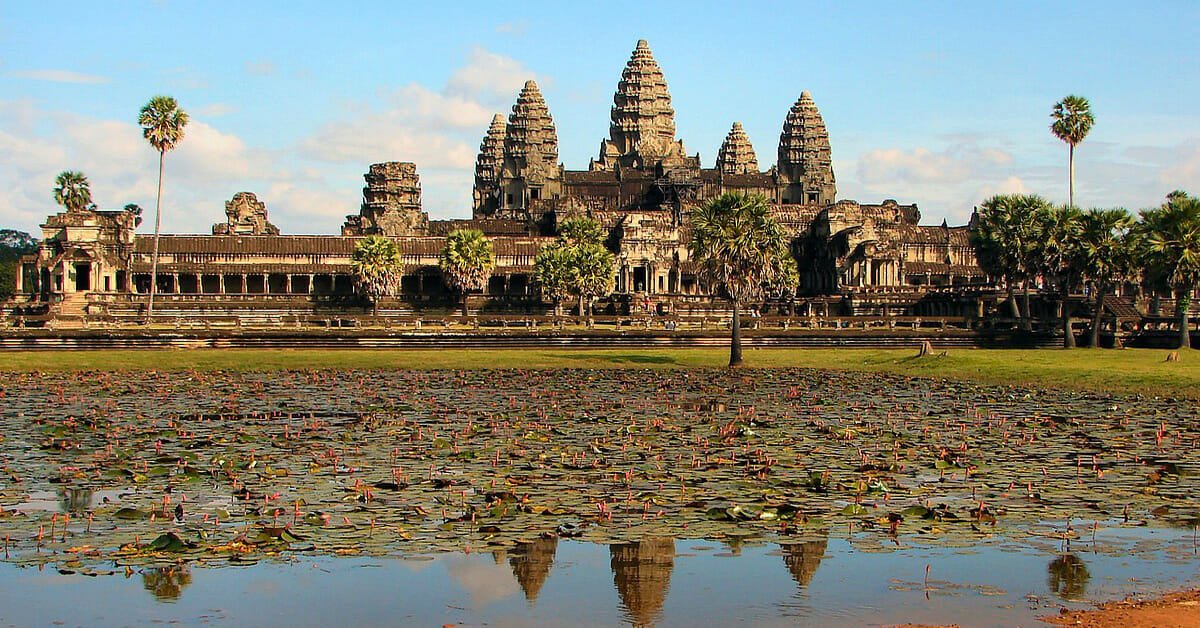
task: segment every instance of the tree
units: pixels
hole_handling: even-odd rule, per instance
[[[591,243],[602,244],[604,237],[604,231],[599,222],[592,218],[580,216],[574,216],[565,219],[558,227],[559,238],[565,242],[572,245]]]
[[[1054,105],[1051,116],[1053,122],[1050,128],[1055,136],[1069,145],[1069,205],[1074,207],[1074,182],[1075,178],[1074,159],[1075,146],[1082,142],[1090,131],[1094,123],[1094,117],[1090,109],[1090,102],[1082,96],[1070,95]]]
[[[157,286],[157,274],[161,221],[161,203],[165,153],[173,149],[184,138],[184,130],[189,120],[188,114],[180,108],[174,98],[167,96],[154,96],[140,111],[138,121],[143,130],[143,136],[159,154],[158,185],[157,189],[155,226],[152,252],[150,285],[147,306],[147,323],[152,322],[154,302]]]
[[[76,171],[63,171],[55,179],[56,186],[53,191],[55,202],[62,206],[69,212],[76,212],[83,211],[92,204],[92,199],[89,181],[83,173]]]
[[[576,281],[575,276],[576,272],[575,255],[572,247],[561,241],[555,241],[540,248],[535,258],[534,269],[534,275],[543,297],[549,299],[553,302],[556,316],[561,316],[561,301],[570,295],[572,286]]]
[[[1001,277],[1005,283],[1013,317],[1022,319],[1022,325],[1027,330],[1031,329],[1028,292],[1028,280],[1034,273],[1035,260],[1034,249],[1040,239],[1039,228],[1046,212],[1051,211],[1051,205],[1044,199],[1035,195],[997,195],[986,200],[981,206],[970,233],[970,241],[975,249],[980,266],[992,277]],[[1024,314],[1017,305],[1014,289],[1017,282],[1022,282],[1025,290],[1025,303]]]
[[[468,316],[468,293],[485,289],[495,265],[492,243],[481,231],[473,229],[460,229],[450,233],[440,256],[439,267],[447,284],[462,294],[462,313],[464,317]]]
[[[569,280],[569,291],[578,297],[579,316],[584,316],[590,313],[590,307],[594,299],[611,293],[614,282],[615,256],[602,245],[605,235],[603,227],[597,220],[588,217],[576,216],[565,219],[559,226],[559,241],[568,249],[570,260],[574,268]]]
[[[363,238],[358,241],[352,254],[352,265],[356,285],[360,293],[372,303],[374,316],[378,314],[378,303],[381,298],[394,295],[398,291],[404,268],[403,260],[397,244],[391,238],[375,235]]]
[[[21,272],[19,261],[22,256],[33,254],[38,250],[38,240],[34,238],[25,232],[8,229],[0,229],[0,303],[12,297],[15,293],[17,273]]]
[[[769,203],[764,196],[731,192],[706,202],[693,210],[691,217],[692,237],[689,246],[690,257],[697,265],[699,275],[710,287],[722,291],[731,302],[733,310],[729,367],[742,364],[740,321],[741,304],[762,294],[764,286],[774,284],[778,274],[785,265],[779,261],[789,255],[787,233],[771,213]]]
[[[1048,211],[1039,213],[1040,224],[1038,230],[1041,236],[1037,241],[1033,251],[1034,267],[1039,274],[1055,282],[1059,290],[1062,310],[1060,314],[1065,349],[1075,348],[1076,342],[1071,323],[1069,296],[1071,289],[1079,283],[1083,264],[1079,243],[1082,213],[1072,205],[1053,207]]]
[[[1099,347],[1099,329],[1103,314],[1106,296],[1117,282],[1129,276],[1132,270],[1132,255],[1130,251],[1130,233],[1135,221],[1125,209],[1091,209],[1081,214],[1078,241],[1081,275],[1092,284],[1095,295],[1095,306],[1090,332],[1089,347]]]
[[[590,323],[594,299],[611,293],[614,286],[615,255],[597,242],[588,242],[571,247],[575,269],[572,279],[572,289],[579,297],[580,316],[584,315],[586,305]]]
[[[1180,330],[1179,348],[1184,349],[1191,347],[1188,316],[1192,295],[1200,281],[1200,199],[1181,191],[1176,191],[1168,195],[1166,202],[1159,207],[1142,211],[1138,237],[1141,247],[1140,256],[1151,282],[1169,289],[1175,293]]]

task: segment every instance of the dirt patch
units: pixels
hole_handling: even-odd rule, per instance
[[[1200,589],[1169,594],[1157,599],[1147,601],[1134,599],[1104,604],[1095,610],[1071,611],[1060,616],[1041,618],[1048,623],[1065,626],[1078,626],[1086,628],[1187,628],[1200,627]]]

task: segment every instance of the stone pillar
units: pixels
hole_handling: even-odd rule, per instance
[[[308,273],[308,294],[315,294],[315,273]]]
[[[172,273],[173,293],[176,294],[181,294],[181,287],[179,281],[180,273]]]
[[[292,273],[285,273],[284,293],[290,295],[292,292]]]

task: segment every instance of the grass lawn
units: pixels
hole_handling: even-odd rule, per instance
[[[0,352],[0,371],[164,370],[223,370],[334,369],[613,368],[679,368],[720,367],[727,363],[727,349],[573,350],[569,349],[425,350],[346,350],[170,349],[125,351],[117,350],[73,351]],[[1179,362],[1165,362],[1166,350],[1007,350],[951,349],[947,355],[917,358],[914,350],[828,349],[748,349],[745,364],[752,368],[811,367],[969,380],[988,383],[1021,384],[1111,392],[1128,392],[1200,399],[1200,353],[1184,351]]]

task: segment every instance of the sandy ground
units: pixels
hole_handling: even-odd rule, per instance
[[[1160,598],[1145,601],[1136,599],[1104,604],[1094,610],[1068,612],[1060,616],[1043,618],[1046,622],[1056,625],[1090,628],[1185,628],[1200,627],[1200,589],[1168,594]]]

